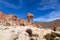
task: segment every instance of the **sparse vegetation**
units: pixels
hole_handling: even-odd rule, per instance
[[[53,32],[51,34],[47,34],[43,37],[47,40],[60,40],[60,34],[58,33]]]

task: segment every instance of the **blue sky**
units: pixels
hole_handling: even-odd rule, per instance
[[[21,19],[27,20],[26,15],[27,13],[31,13],[34,14],[34,18],[33,21],[36,22],[47,22],[52,21],[58,19],[60,19],[60,0],[0,0],[0,11],[5,13],[6,14],[12,14],[18,17],[19,18],[23,18]]]

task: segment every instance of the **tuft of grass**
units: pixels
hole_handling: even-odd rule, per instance
[[[51,34],[47,34],[43,37],[47,40],[60,40],[60,34],[53,32]],[[56,38],[57,37],[59,38]]]

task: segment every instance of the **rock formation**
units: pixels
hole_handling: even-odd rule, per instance
[[[34,18],[33,14],[28,13],[28,15],[27,13],[28,23],[32,24],[33,16]]]
[[[27,15],[28,21],[24,21],[23,19],[20,19],[15,16],[11,14],[7,15],[2,13],[1,11],[0,14],[0,22],[1,20],[4,24],[4,21],[6,25],[6,22],[12,25],[16,25],[21,26],[31,25],[34,26],[34,24],[32,22],[33,18],[33,14],[28,13]]]
[[[0,21],[6,21],[6,18],[5,20],[6,15],[1,12],[0,13]]]
[[[27,14],[28,22],[27,20],[28,25],[35,26],[37,26],[32,22],[34,17],[33,14],[29,13]]]
[[[17,17],[11,14],[9,15],[7,15],[8,20],[11,20],[16,21],[17,19]]]

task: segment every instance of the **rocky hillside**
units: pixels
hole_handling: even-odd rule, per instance
[[[55,26],[56,27],[60,27],[60,19],[57,19],[59,20],[55,20],[50,22],[35,22],[35,23],[38,27],[40,25],[44,28],[51,28]]]
[[[29,14],[28,17],[28,22],[18,18],[16,16],[12,15],[8,15],[4,14],[1,12],[0,13],[0,40],[49,40],[47,39],[51,40],[49,39],[55,40],[56,39],[60,40],[59,37],[60,39],[60,32],[58,31],[54,31],[50,29],[46,29],[40,28],[42,29],[38,28],[36,27],[38,26],[34,26],[33,22],[32,24],[33,15]],[[54,33],[52,36],[51,33]],[[48,36],[46,36],[47,34]],[[58,34],[55,34],[56,33]],[[48,34],[49,34],[50,35],[48,35]],[[49,38],[48,39],[48,37],[49,37]],[[53,39],[53,37],[54,37],[54,38]]]
[[[1,26],[0,24],[0,40],[46,40],[43,38],[45,34],[46,35],[47,33],[51,33],[52,31],[53,30],[47,29],[48,30],[44,29],[40,29],[35,27],[27,26]]]
[[[32,19],[33,21],[33,15],[29,13],[29,14],[26,15],[28,20],[26,21],[20,18],[18,18],[15,16],[11,14],[7,14],[9,15],[2,13],[4,12],[0,12],[0,23],[5,24],[3,25],[8,25],[6,24],[10,25],[14,26],[12,25],[17,26],[15,25],[20,26],[32,25],[33,27]]]
[[[50,29],[46,29],[40,28],[42,29],[31,26],[8,26],[0,25],[0,40],[47,40],[49,38],[45,39],[47,38],[43,38],[48,34],[51,34],[51,32],[58,33],[60,35],[60,32],[58,31],[54,31]],[[55,36],[54,33],[53,35]],[[48,37],[49,37],[49,36],[48,35]],[[60,40],[60,39],[59,38],[59,40]],[[59,36],[59,37],[60,37],[60,36]]]

